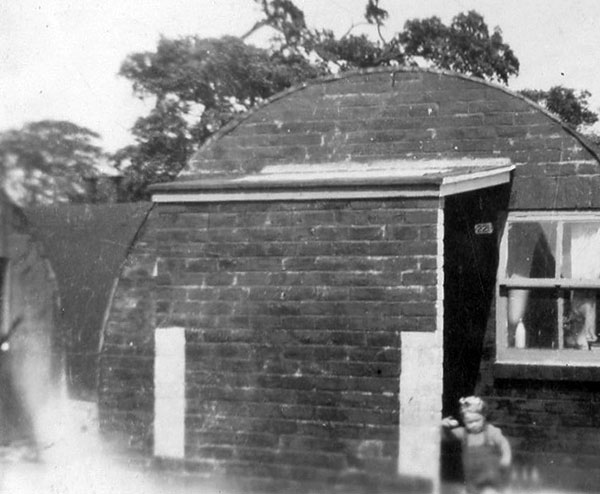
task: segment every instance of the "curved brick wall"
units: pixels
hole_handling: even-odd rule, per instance
[[[288,482],[338,482],[359,471],[378,475],[395,472],[398,455],[398,427],[402,331],[435,331],[438,256],[436,226],[441,202],[435,199],[388,199],[375,201],[329,201],[156,205],[130,251],[116,290],[106,326],[100,368],[100,411],[103,431],[124,434],[130,445],[148,453],[152,452],[154,328],[176,326],[186,328],[186,460],[181,468],[195,471],[277,479]],[[511,187],[511,209],[590,208],[600,205],[598,161],[584,141],[538,107],[494,85],[451,74],[430,71],[400,70],[347,75],[289,91],[223,129],[194,156],[178,181],[253,173],[270,164],[353,161],[497,157],[510,158],[516,166]],[[503,426],[519,420],[522,397],[537,393],[560,406],[561,396],[548,397],[546,389],[522,387],[497,390],[504,403]],[[493,376],[488,373],[486,395],[495,396]],[[595,393],[589,387],[575,392],[586,401]],[[423,383],[424,392],[435,388],[435,383]],[[493,349],[483,354],[489,363]],[[493,341],[492,320],[488,340]]]
[[[600,184],[597,174],[597,158],[584,147],[581,140],[538,106],[496,85],[445,72],[410,70],[393,72],[388,70],[364,74],[350,74],[293,90],[243,117],[220,133],[193,157],[178,179],[185,180],[225,173],[229,175],[251,173],[269,164],[380,160],[385,159],[442,159],[447,158],[508,157],[518,166],[515,175],[511,206],[517,209],[591,207],[600,207]]]

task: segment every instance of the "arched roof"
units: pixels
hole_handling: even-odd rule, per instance
[[[73,395],[88,398],[95,393],[96,381],[96,360],[106,310],[110,301],[114,283],[136,235],[146,219],[152,205],[146,202],[101,204],[57,204],[28,208],[25,212],[35,238],[40,241],[56,276],[61,304],[61,316],[59,320],[64,334],[70,335],[69,358],[71,386]]]
[[[557,162],[564,159],[564,149],[576,147],[581,148],[580,159],[600,161],[596,148],[583,137],[539,105],[503,86],[452,72],[419,68],[384,68],[345,73],[311,81],[277,94],[258,107],[236,118],[213,135],[194,155],[173,184],[159,184],[153,190],[166,190],[216,178],[227,179],[259,174],[266,167],[292,165],[322,165],[326,163],[356,162],[361,163],[385,160],[410,161],[505,158],[514,163]]]

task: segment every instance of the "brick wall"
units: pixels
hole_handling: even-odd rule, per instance
[[[157,213],[151,212],[138,234],[128,255],[115,288],[110,309],[110,316],[106,323],[101,343],[101,353],[98,364],[98,406],[100,426],[106,438],[127,450],[149,455],[152,451],[154,388],[153,372],[154,362],[154,329],[156,325],[155,303],[157,284],[153,274],[156,262],[156,239]]]
[[[186,445],[187,468],[194,471],[226,471],[232,474],[271,477],[305,482],[309,480],[333,481],[353,470],[394,474],[397,468],[400,349],[401,330],[431,331],[435,330],[437,201],[396,200],[392,201],[316,202],[281,204],[235,204],[156,207],[129,260],[115,295],[102,356],[101,403],[103,429],[127,431],[133,444],[150,446],[147,434],[152,418],[152,330],[156,325],[186,327],[187,390]],[[156,245],[157,276],[152,277],[153,264],[148,245]]]
[[[200,150],[191,160],[178,179],[200,178],[212,174],[252,173],[269,164],[302,163],[317,163],[351,160],[364,161],[399,159],[431,159],[501,157],[510,158],[517,168],[514,174],[511,207],[525,209],[537,207],[565,208],[600,207],[600,200],[597,158],[585,148],[577,138],[557,121],[526,100],[488,83],[447,73],[403,70],[395,72],[387,70],[372,73],[344,75],[341,79],[315,83],[277,99],[229,126],[225,132]]]
[[[546,368],[533,366],[525,371],[521,368],[508,366],[494,367],[495,345],[495,318],[489,319],[486,332],[477,393],[481,394],[490,404],[491,420],[502,429],[509,438],[513,447],[515,480],[526,488],[536,483],[559,488],[596,492],[600,483],[600,466],[597,445],[600,422],[600,375],[596,367],[578,368],[571,366]],[[494,314],[494,306],[490,312]]]
[[[483,395],[491,405],[492,419],[510,438],[515,458],[515,483],[528,487],[538,483],[568,489],[579,489],[595,492],[600,484],[599,456],[591,444],[597,440],[600,423],[597,406],[600,399],[600,373],[597,368],[549,367],[531,366],[526,370],[518,366],[494,367],[496,327],[494,301],[491,300],[490,317],[484,329],[485,334],[477,393]],[[509,210],[594,210],[600,206],[600,167],[596,158],[583,146],[573,139],[551,132],[544,132],[538,139],[539,162],[524,166],[518,166],[512,183]]]
[[[597,154],[555,119],[522,98],[487,83],[449,74],[401,69],[397,72],[383,71],[373,73],[344,75],[340,79],[313,84],[275,100],[232,125],[220,137],[198,152],[180,178],[200,178],[217,172],[250,173],[268,164],[289,162],[314,163],[349,160],[368,161],[383,159],[423,159],[507,157],[516,165],[508,201],[510,210],[545,209],[578,210],[600,208],[600,171]],[[497,378],[493,371],[495,322],[492,309],[483,355],[481,384],[479,388],[501,412],[497,418],[513,438],[518,459],[522,453],[525,462],[545,451],[558,455],[567,469],[577,465],[584,469],[597,458],[579,448],[581,434],[595,437],[595,412],[589,406],[597,400],[596,389],[576,376],[567,384],[557,383],[556,376],[530,382],[519,379],[508,381]],[[581,406],[575,415],[585,417],[580,423],[571,419],[573,392]],[[549,473],[557,472],[555,458],[543,461]],[[553,424],[548,430],[541,426],[540,415]],[[531,415],[530,406],[537,406],[535,415]],[[545,438],[534,441],[521,438]]]
[[[133,250],[119,284],[105,336],[101,384],[101,403],[107,429],[126,429],[134,443],[150,448],[152,327],[166,325],[187,327],[188,350],[189,434],[188,455],[197,469],[213,470],[223,464],[244,473],[252,459],[260,460],[265,475],[295,477],[338,472],[369,463],[391,464],[397,447],[399,332],[435,329],[435,261],[433,204],[406,201],[182,206],[157,208]],[[195,155],[178,180],[253,173],[270,164],[387,160],[506,157],[516,165],[509,198],[509,209],[580,209],[600,206],[598,158],[579,138],[535,105],[494,85],[451,74],[416,70],[400,70],[346,75],[289,92],[228,126]],[[488,322],[480,388],[501,414],[499,420],[513,438],[517,454],[563,449],[565,461],[585,466],[589,456],[579,461],[575,455],[580,434],[593,433],[594,422],[583,427],[569,423],[570,403],[575,392],[584,411],[597,399],[594,386],[574,382],[569,386],[497,379],[492,372],[494,320]],[[536,414],[553,420],[546,443],[519,442],[540,433],[540,426],[529,421],[529,403],[538,403]],[[596,412],[576,413],[590,420]],[[312,440],[314,455],[306,455]],[[158,254],[157,277],[152,276]]]
[[[595,492],[600,484],[600,474],[598,450],[599,431],[600,387],[598,382],[583,382],[577,379],[562,381],[549,378],[532,380],[516,379],[496,379],[492,388],[483,387],[483,391],[492,405],[492,418],[510,438],[515,454],[515,479],[527,486],[537,482],[549,486]]]

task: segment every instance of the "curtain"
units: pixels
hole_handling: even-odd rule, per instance
[[[600,279],[600,229],[598,224],[584,223],[576,223],[571,225],[570,261],[571,267],[571,277],[575,279]],[[571,295],[571,316],[576,325],[575,332],[578,345],[584,345],[588,342],[597,342],[596,325],[596,292],[592,290],[572,290]]]

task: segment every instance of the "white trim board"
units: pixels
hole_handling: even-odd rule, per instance
[[[516,167],[506,158],[430,160],[382,160],[370,162],[350,162],[268,165],[256,173],[219,177],[209,176],[201,179],[179,180],[171,183],[157,184],[151,187],[153,201],[159,203],[253,201],[292,201],[342,199],[363,199],[405,197],[441,197],[491,187],[509,182],[511,173]]]
[[[152,196],[152,201],[158,203],[166,203],[201,202],[205,203],[218,202],[288,201],[355,199],[406,198],[442,197],[500,185],[510,181],[510,173],[515,167],[511,165],[507,167],[462,175],[455,175],[443,178],[439,184],[426,183],[415,188],[413,184],[399,185],[391,187],[384,184],[367,187],[341,188],[334,185],[327,187],[305,187],[271,190],[265,187],[258,187],[251,189],[236,190],[224,189],[216,190],[155,192]]]

